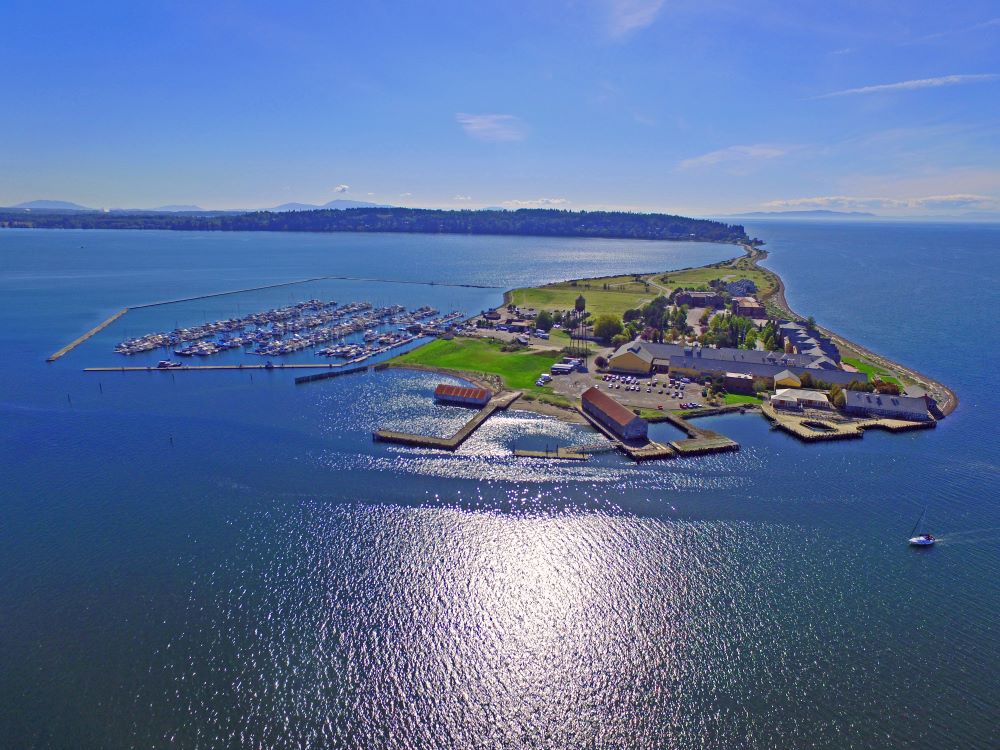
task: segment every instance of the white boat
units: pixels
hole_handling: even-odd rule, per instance
[[[911,532],[911,536],[908,541],[910,546],[925,547],[934,545],[936,541],[935,537],[929,533],[922,533],[914,535],[920,527],[924,519],[926,512],[926,506],[924,510],[921,514]]]

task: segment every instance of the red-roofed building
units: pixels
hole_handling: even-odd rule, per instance
[[[647,422],[611,397],[593,386],[581,395],[582,407],[585,412],[621,438],[628,440],[642,439],[647,437]]]
[[[488,389],[440,384],[436,387],[434,396],[436,401],[452,404],[477,407],[481,408],[489,402],[492,394]]]

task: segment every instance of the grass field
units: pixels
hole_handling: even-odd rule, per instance
[[[703,287],[707,290],[709,281],[717,278],[727,282],[745,278],[752,280],[757,286],[759,295],[766,295],[774,286],[770,276],[765,272],[743,263],[741,258],[737,263],[737,268],[722,268],[704,267],[656,275],[653,280],[662,285],[669,288],[680,287]]]
[[[748,258],[740,258],[730,267],[706,267],[642,276],[639,282],[632,274],[556,283],[538,287],[519,288],[510,292],[510,302],[522,308],[533,308],[537,310],[572,310],[577,296],[582,294],[586,300],[586,309],[595,317],[602,314],[621,316],[626,310],[640,307],[666,291],[678,287],[708,288],[707,283],[715,278],[730,282],[747,277],[757,285],[760,296],[767,296],[776,286],[774,278],[769,272],[753,266]]]
[[[520,351],[503,353],[500,342],[490,339],[456,337],[450,340],[438,339],[398,357],[392,362],[402,364],[413,364],[476,373],[487,373],[500,376],[508,387],[548,394],[550,389],[536,386],[535,381],[541,373],[547,372],[553,363],[560,360],[563,355],[559,351],[543,352]]]
[[[594,318],[603,314],[611,314],[620,317],[626,310],[639,307],[652,299],[660,293],[654,286],[648,294],[643,287],[636,287],[639,291],[607,291],[602,288],[603,281],[594,280],[587,282],[578,282],[576,287],[567,282],[537,287],[515,289],[510,294],[511,302],[521,308],[533,308],[537,310],[573,310],[576,298],[582,293],[586,301],[586,308]],[[585,283],[592,285],[586,288]]]
[[[737,394],[726,394],[724,398],[724,403],[727,405],[744,404],[758,404],[762,403],[762,399],[756,396]]]
[[[883,368],[854,358],[845,357],[841,360],[847,364],[852,366],[866,374],[872,379],[876,376],[884,382],[893,383],[897,385],[902,385],[900,381]]]

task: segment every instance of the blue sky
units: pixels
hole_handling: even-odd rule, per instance
[[[511,2],[248,2],[38,3],[7,0],[0,32],[0,65],[5,72],[0,123],[0,206],[42,197],[105,207],[195,203],[208,208],[267,206],[289,201],[322,202],[338,197],[415,206],[549,205],[570,208],[631,208],[707,215],[749,210],[828,208],[908,215],[1000,209],[1000,6],[993,2],[839,2],[823,3],[609,0]]]

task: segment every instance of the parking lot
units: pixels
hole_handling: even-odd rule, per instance
[[[552,378],[553,391],[576,400],[585,389],[592,387],[597,387],[630,408],[637,408],[659,410],[672,410],[693,407],[681,405],[695,403],[704,405],[705,400],[702,396],[703,385],[691,382],[684,383],[682,379],[671,379],[667,374],[660,374],[649,377],[641,377],[577,372]]]

